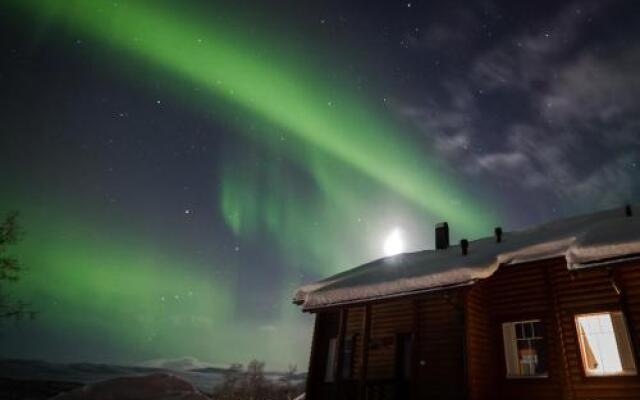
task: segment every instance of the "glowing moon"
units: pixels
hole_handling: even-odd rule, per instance
[[[399,228],[394,228],[385,240],[384,244],[383,249],[385,256],[392,256],[403,252],[405,247],[401,232]]]

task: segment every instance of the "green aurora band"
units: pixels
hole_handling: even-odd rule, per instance
[[[249,43],[228,27],[211,27],[211,21],[203,21],[200,16],[162,7],[150,2],[74,1],[45,0],[41,1],[18,1],[20,6],[29,8],[36,15],[91,35],[116,48],[125,50],[175,74],[177,78],[193,82],[217,97],[221,97],[293,135],[313,148],[357,170],[396,193],[405,197],[433,215],[447,219],[471,234],[489,227],[489,216],[451,182],[452,177],[444,175],[438,163],[425,161],[425,156],[401,139],[398,129],[368,109],[363,102],[343,90],[325,85],[322,74],[314,75],[290,62],[263,57],[271,42]],[[455,204],[466,199],[464,208]]]
[[[216,107],[232,120],[239,110],[245,120],[231,122],[243,136],[238,147],[228,149],[221,161],[217,190],[219,211],[231,232],[239,238],[269,238],[288,260],[277,299],[271,299],[279,308],[278,332],[259,332],[263,339],[255,340],[259,325],[242,326],[234,318],[237,278],[233,266],[221,259],[216,267],[225,272],[216,275],[193,272],[205,270],[143,241],[124,238],[107,229],[97,234],[84,223],[68,221],[73,212],[59,208],[57,217],[35,215],[26,221],[28,237],[19,250],[25,264],[43,270],[27,276],[23,291],[26,298],[37,297],[42,315],[35,324],[60,327],[62,337],[65,331],[84,332],[86,337],[102,332],[130,352],[167,357],[195,354],[204,359],[235,362],[255,357],[272,362],[295,349],[299,354],[293,361],[304,367],[309,335],[300,333],[301,318],[288,301],[300,279],[297,270],[311,271],[312,276],[339,272],[378,253],[353,245],[388,228],[396,209],[404,209],[408,215],[448,221],[470,238],[488,229],[497,219],[461,189],[447,168],[412,144],[400,125],[386,118],[366,101],[351,94],[348,83],[332,81],[302,54],[291,55],[291,46],[285,41],[262,36],[260,40],[246,37],[238,20],[230,27],[220,20],[204,20],[200,14],[163,2],[138,1],[117,3],[110,1],[17,0],[9,3],[21,15],[27,15],[45,25],[61,26],[73,33],[90,35],[114,51],[126,54],[176,81],[198,86],[202,97],[175,93],[196,106]],[[26,216],[30,214],[29,203],[15,202]],[[379,221],[365,227],[356,220]]]

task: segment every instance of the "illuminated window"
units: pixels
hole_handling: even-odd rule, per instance
[[[578,315],[575,317],[584,369],[587,376],[636,375],[636,367],[629,335],[623,314],[619,312],[605,312],[599,313]]]
[[[540,320],[529,320],[531,321],[510,322],[502,324],[506,369],[508,378],[536,377],[547,377],[546,354],[543,325]]]

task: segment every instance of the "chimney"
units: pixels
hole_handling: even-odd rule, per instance
[[[463,256],[466,256],[468,253],[468,249],[469,243],[467,239],[464,239],[460,240],[460,246],[462,253]]]
[[[496,241],[498,243],[500,243],[502,240],[502,228],[500,227],[496,227],[494,230]]]
[[[435,231],[436,249],[440,250],[449,248],[449,230],[447,222],[443,222],[436,225]]]
[[[632,208],[631,205],[627,204],[625,208],[625,214],[627,217],[631,217],[633,214]]]

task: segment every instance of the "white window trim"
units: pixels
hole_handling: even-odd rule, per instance
[[[510,354],[514,355],[517,354],[517,345],[516,347],[517,340],[515,336],[511,334],[512,331],[515,335],[515,332],[506,328],[512,328],[516,324],[522,324],[536,322],[543,323],[542,319],[527,319],[529,320],[506,321],[502,323],[502,337],[504,348],[505,365],[506,371],[505,377],[510,380],[525,379],[544,379],[549,377],[548,371],[542,374],[528,375],[511,374],[509,365],[518,360],[509,358]],[[539,337],[539,340],[543,341],[546,352],[546,342],[545,337]]]

